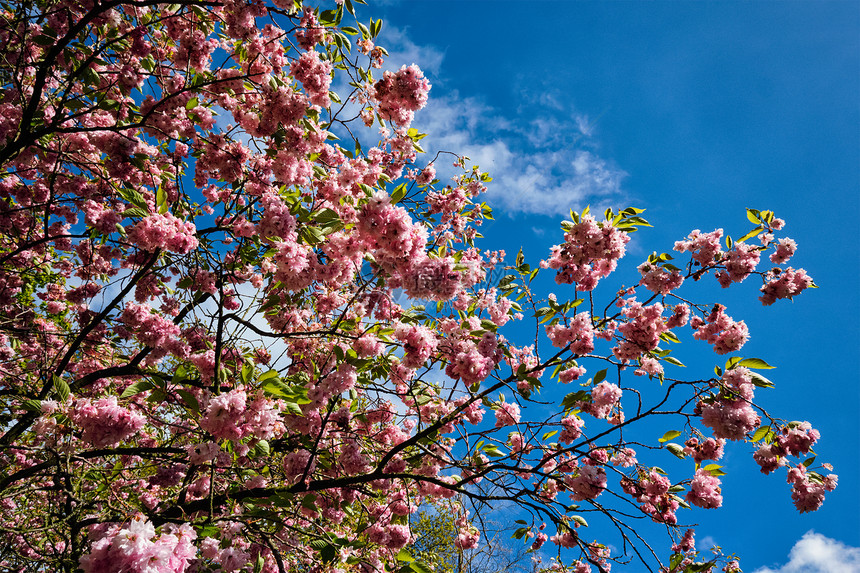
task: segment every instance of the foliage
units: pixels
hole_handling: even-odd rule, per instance
[[[298,0],[186,0],[168,5],[144,0],[0,2],[0,317],[0,458],[7,472],[0,480],[0,563],[5,571],[424,571],[429,567],[410,553],[410,517],[424,503],[446,503],[445,528],[455,527],[457,554],[479,546],[481,531],[467,510],[503,502],[518,506],[516,537],[536,552],[548,538],[559,548],[557,559],[578,573],[636,559],[652,570],[703,571],[734,561],[699,556],[675,528],[681,508],[721,505],[719,457],[727,440],[755,443],[755,459],[766,473],[785,466],[798,510],[816,510],[837,479],[812,469],[817,430],[772,417],[754,402],[754,392],[774,385],[758,371],[771,368],[764,360],[739,356],[748,329],[721,305],[686,300],[682,283],[714,274],[723,287],[760,278],[763,304],[793,297],[814,284],[802,269],[781,266],[795,253],[793,240],[773,237],[784,224],[769,211],[747,210],[753,229],[739,240],[695,231],[670,253],[654,254],[639,267],[638,285],[617,293],[599,293],[599,283],[614,271],[632,232],[648,224],[639,209],[572,212],[561,242],[540,265],[477,248],[480,223],[492,213],[479,199],[490,177],[457,156],[458,173],[448,185],[437,181],[435,162],[419,162],[422,134],[409,126],[431,89],[417,65],[379,73],[387,52],[375,44],[382,22],[355,18],[355,0],[323,8],[303,7]],[[688,322],[694,337],[729,358],[713,372],[685,377],[675,351]],[[664,525],[674,543],[671,555],[649,546],[633,526],[635,516]],[[585,532],[599,518],[616,528],[629,553],[616,556]],[[567,290],[562,300],[533,290],[537,274],[551,269]],[[553,414],[542,418],[528,406],[576,380]],[[519,321],[535,321],[535,343],[518,347],[502,335]],[[691,459],[686,471],[671,478],[655,464],[667,456]],[[657,417],[670,429],[659,439],[637,430]],[[759,258],[769,252],[773,270],[758,271]]]

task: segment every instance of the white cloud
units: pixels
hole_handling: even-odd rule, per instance
[[[539,108],[521,108],[507,116],[478,98],[463,96],[455,91],[442,95],[431,90],[428,106],[416,114],[414,125],[419,131],[430,134],[421,144],[427,150],[426,161],[433,160],[437,152],[445,151],[468,156],[471,161],[493,177],[484,200],[503,212],[566,215],[570,208],[580,209],[589,203],[596,211],[622,203],[626,197],[620,185],[627,173],[599,155],[594,135],[597,123],[571,106],[568,99],[551,90],[542,89],[534,94],[517,94],[525,101],[538,102]],[[418,46],[397,29],[384,30],[381,42],[391,53],[387,67],[398,67],[402,64],[417,63],[434,84],[444,85],[444,52],[428,46]],[[443,155],[435,165],[440,178],[452,175],[451,162]]]
[[[788,562],[780,567],[773,569],[766,567],[758,569],[755,573],[860,573],[860,547],[853,547],[810,530],[791,549]]]
[[[709,551],[713,548],[719,546],[719,545],[712,536],[705,536],[696,542],[696,548],[700,551]]]

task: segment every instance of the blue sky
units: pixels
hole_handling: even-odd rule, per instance
[[[433,82],[430,105],[417,116],[416,127],[429,133],[425,147],[465,153],[496,178],[486,199],[496,208],[496,222],[485,227],[485,248],[506,248],[511,255],[521,246],[533,262],[546,256],[549,245],[562,239],[557,225],[568,208],[643,206],[654,228],[639,232],[628,253],[628,272],[653,250],[666,251],[695,227],[708,232],[720,226],[736,238],[748,229],[744,208],[771,209],[788,223],[785,233],[800,245],[792,265],[805,268],[821,288],[789,301],[762,308],[751,280],[728,292],[697,285],[700,300],[727,303],[730,314],[747,322],[753,335],[742,354],[760,357],[779,367],[768,374],[778,387],[759,396],[768,409],[783,418],[809,420],[823,435],[816,449],[820,460],[833,462],[840,484],[816,514],[796,514],[783,473],[761,476],[744,446],[736,447],[722,460],[730,474],[724,479],[725,507],[718,511],[694,513],[700,546],[713,542],[741,555],[745,572],[771,573],[860,572],[860,376],[858,367],[860,296],[857,213],[860,209],[860,2],[521,2],[392,0],[361,9],[360,19],[383,17],[385,25],[380,43],[392,51],[392,65],[417,63]],[[719,360],[688,341],[674,353],[686,363],[708,369]]]

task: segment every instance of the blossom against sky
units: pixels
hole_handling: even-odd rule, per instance
[[[653,250],[666,251],[696,227],[706,232],[722,227],[735,238],[747,230],[744,208],[770,209],[787,221],[786,233],[799,244],[794,264],[805,269],[822,288],[769,307],[758,305],[756,284],[737,294],[701,287],[745,319],[752,335],[743,355],[763,357],[778,367],[770,376],[778,386],[763,398],[767,407],[788,419],[808,420],[823,434],[815,452],[835,464],[840,484],[817,513],[797,515],[782,476],[761,476],[743,447],[732,449],[721,462],[729,473],[723,481],[724,508],[714,512],[696,511],[699,537],[743,556],[745,571],[806,571],[800,559],[811,551],[821,571],[836,571],[843,558],[854,573],[860,538],[860,374],[857,361],[860,336],[860,279],[856,214],[860,209],[860,3],[844,1],[802,2],[524,2],[390,0],[364,9],[386,22],[381,43],[392,51],[392,65],[418,63],[433,85],[428,106],[416,116],[416,127],[429,133],[425,148],[465,153],[495,178],[486,199],[497,209],[495,222],[485,227],[486,248],[506,248],[511,255],[522,245],[528,259],[547,258],[549,246],[561,239],[558,224],[569,208],[642,206],[655,227],[637,233],[628,251],[628,273]],[[710,356],[697,366],[710,369],[714,362]]]

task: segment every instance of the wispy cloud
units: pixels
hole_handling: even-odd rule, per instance
[[[783,565],[774,569],[766,567],[758,569],[755,573],[860,573],[860,547],[853,547],[810,530],[794,545],[789,554],[789,561]]]
[[[541,114],[535,117],[533,109],[520,109],[504,113],[477,97],[464,95],[452,90],[444,93],[445,76],[444,52],[429,46],[418,46],[401,31],[389,28],[382,41],[392,54],[388,64],[417,63],[440,89],[432,91],[428,106],[416,115],[415,128],[430,135],[421,143],[428,152],[428,161],[440,150],[466,155],[495,179],[489,185],[485,200],[507,214],[525,213],[551,215],[566,214],[570,208],[581,208],[588,204],[598,208],[622,203],[626,196],[621,186],[626,173],[611,161],[601,156],[596,135],[597,123],[587,115],[575,109],[562,94],[544,89],[523,96],[540,104]],[[436,164],[439,175],[446,175],[445,167],[451,163],[445,160]]]

